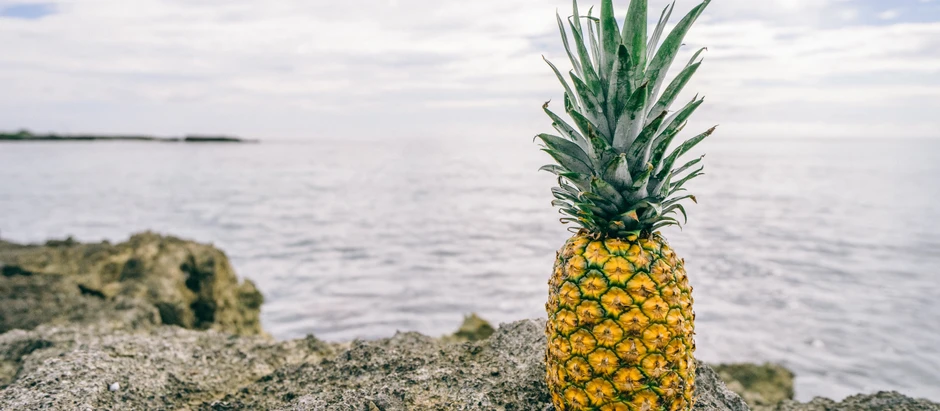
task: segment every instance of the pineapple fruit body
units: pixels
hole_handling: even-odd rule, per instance
[[[548,344],[546,356],[548,388],[557,411],[580,410],[627,411],[686,410],[692,407],[695,375],[692,298],[683,263],[658,233],[642,239],[634,235],[623,238],[594,239],[584,233],[571,238],[558,253],[550,283],[547,330]]]
[[[702,158],[679,160],[714,131],[715,126],[683,141],[679,136],[704,100],[699,95],[684,103],[673,104],[701,65],[705,47],[694,50],[679,71],[670,70],[691,27],[712,0],[702,0],[674,25],[668,23],[676,4],[665,7],[653,29],[649,31],[648,0],[629,0],[626,18],[619,23],[612,0],[600,0],[600,15],[580,14],[578,2],[573,0],[571,16],[555,15],[565,52],[571,64],[567,73],[546,59],[565,91],[561,107],[571,122],[545,104],[541,107],[551,120],[553,132],[536,135],[554,162],[540,169],[557,175],[558,186],[552,188],[553,204],[563,216],[560,220],[576,233],[558,253],[550,286],[547,329],[546,380],[557,411],[581,410],[628,411],[692,410],[695,373],[692,298],[683,263],[657,232],[661,228],[688,222],[684,201],[698,202],[685,185],[703,173]]]

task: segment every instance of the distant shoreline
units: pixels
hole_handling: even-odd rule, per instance
[[[189,135],[182,137],[160,137],[140,135],[72,135],[46,134],[34,134],[24,131],[13,133],[6,133],[0,132],[0,142],[13,141],[42,141],[46,142],[67,141],[142,141],[165,142],[206,143],[258,143],[261,141],[254,139],[246,139],[238,137],[218,135],[220,136],[208,135]]]

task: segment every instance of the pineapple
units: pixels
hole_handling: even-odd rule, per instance
[[[683,262],[657,230],[664,226],[679,225],[678,215],[687,216],[682,201],[696,197],[683,193],[685,184],[701,174],[700,157],[677,167],[679,158],[714,131],[714,127],[668,150],[690,116],[704,101],[697,96],[673,113],[669,109],[700,65],[700,49],[670,83],[664,79],[690,26],[700,16],[710,0],[695,6],[659,43],[675,4],[665,8],[649,38],[647,31],[647,0],[631,0],[622,32],[614,15],[612,0],[602,0],[600,16],[580,16],[576,0],[573,15],[567,21],[573,41],[571,45],[562,17],[557,16],[564,46],[572,65],[570,86],[554,64],[546,60],[564,87],[564,108],[574,127],[543,105],[558,135],[542,134],[537,136],[556,163],[542,168],[559,176],[553,202],[575,234],[557,253],[547,305],[547,382],[556,410],[688,410],[692,408],[695,375],[692,297]]]

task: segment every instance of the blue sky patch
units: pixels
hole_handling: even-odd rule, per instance
[[[894,0],[890,1],[876,0],[865,0],[853,3],[845,3],[844,10],[853,9],[857,12],[857,21],[864,24],[887,25],[902,23],[928,23],[940,21],[940,0]]]
[[[6,6],[0,5],[0,17],[20,19],[31,20],[36,20],[56,13],[55,6],[53,3],[14,3]]]

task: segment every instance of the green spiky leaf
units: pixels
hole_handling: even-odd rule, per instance
[[[676,25],[663,42],[663,43],[650,62],[646,72],[646,81],[651,83],[651,95],[656,96],[663,82],[667,70],[674,60],[685,36],[692,25],[701,14],[711,0],[706,0],[694,8]]]
[[[578,127],[586,138],[587,142],[592,148],[592,154],[597,160],[606,155],[603,150],[598,151],[596,148],[603,147],[609,147],[609,144],[604,136],[598,135],[592,122],[576,111],[571,111],[569,114],[575,122]],[[599,160],[594,163],[599,165]]]
[[[662,215],[667,216],[676,212],[677,211],[681,213],[684,219],[683,224],[686,224],[688,221],[688,216],[686,211],[684,207],[680,204],[676,204],[671,206],[664,209]]]
[[[631,145],[627,153],[629,159],[634,166],[634,170],[639,170],[642,165],[646,164],[650,154],[651,146],[653,139],[667,115],[664,111],[648,125],[643,130],[637,138]]]
[[[615,149],[624,153],[638,136],[645,124],[646,103],[648,95],[646,82],[634,91],[628,100],[621,115],[618,119],[615,134],[613,140],[613,145]]]
[[[689,169],[703,160],[705,156],[703,154],[702,156],[696,159],[690,161],[681,167],[675,170],[672,174],[677,175],[678,175]]]
[[[681,230],[682,224],[674,218],[668,217],[662,217],[657,223],[653,225],[651,230],[655,231],[661,228],[673,225],[680,227]]]
[[[679,197],[673,198],[663,203],[663,207],[668,207],[687,199],[691,199],[694,203],[697,203],[697,198],[693,195],[686,195]]]
[[[644,211],[640,215],[640,221],[644,222],[652,220],[656,220],[662,217],[662,208],[661,204],[656,203],[652,202],[644,202],[644,206],[639,209]]]
[[[581,17],[576,0],[566,26],[561,15],[555,14],[566,53],[573,66],[567,79],[551,61],[545,60],[564,87],[564,110],[572,120],[562,119],[546,106],[542,107],[559,133],[537,135],[557,164],[541,168],[558,176],[558,186],[552,189],[553,203],[565,216],[560,221],[574,224],[591,233],[608,236],[649,233],[660,227],[681,224],[677,218],[687,219],[686,208],[680,201],[696,197],[679,194],[687,183],[702,174],[701,158],[694,159],[675,169],[672,165],[713,130],[680,143],[667,157],[668,150],[703,101],[697,97],[674,112],[671,107],[701,66],[700,56],[704,48],[697,50],[675,78],[666,78],[686,33],[711,0],[703,0],[669,31],[669,20],[675,8],[674,2],[663,10],[652,32],[647,38],[648,0],[631,0],[621,32],[616,19],[612,0],[601,0],[599,16],[595,17],[591,8],[586,15]]]
[[[701,61],[702,60],[697,61],[702,52],[706,51],[709,49],[706,47],[702,47],[695,53],[693,55],[686,67],[690,66],[696,63],[700,63]]]
[[[603,50],[601,61],[601,73],[611,73],[615,62],[617,59],[618,48],[622,45],[622,39],[616,18],[615,18],[612,0],[602,0],[600,24],[600,33]],[[607,78],[612,84],[616,82],[609,76],[600,76],[603,78]]]
[[[575,172],[567,172],[565,173],[560,173],[559,176],[562,177],[576,187],[581,194],[590,193],[592,175]]]
[[[578,201],[577,195],[569,192],[559,187],[553,187],[552,190],[553,195],[556,199],[561,200],[570,201],[568,202],[574,203]]]
[[[675,7],[675,2],[665,7],[661,15],[657,25],[649,40],[647,47],[647,58],[652,59],[655,51],[659,43],[660,38],[668,22]]]
[[[609,182],[616,188],[621,191],[625,190],[633,185],[633,180],[629,168],[629,164],[625,153],[621,153],[610,161],[605,170],[604,176],[605,180]]]
[[[594,127],[595,130],[601,130],[601,134],[605,135],[609,135],[606,118],[598,100],[598,96],[591,92],[583,81],[572,73],[571,77],[574,85],[579,97],[583,110],[580,114],[584,115]],[[602,125],[605,128],[597,128]]]
[[[536,136],[536,138],[540,139],[545,145],[548,148],[574,158],[586,165],[592,164],[592,160],[587,153],[576,144],[570,141],[560,137],[544,133]]]
[[[591,54],[593,59],[592,62],[597,72],[600,83],[606,83],[606,77],[603,68],[603,64],[601,60],[602,57],[597,35],[595,28],[596,24],[592,16],[593,8],[592,6],[588,12],[586,28],[587,28],[587,36],[589,41]]]
[[[596,177],[592,179],[592,189],[604,199],[611,202],[619,208],[622,208],[625,204],[625,200],[615,188],[604,180]]]
[[[546,148],[541,150],[543,150],[555,159],[561,166],[570,171],[583,174],[591,174],[592,170],[590,166],[577,158],[562,152],[555,150]]]
[[[696,96],[688,103],[679,110],[667,117],[663,124],[666,126],[664,134],[677,129],[686,122],[704,101],[704,98],[700,98]]]
[[[543,111],[552,119],[554,128],[565,137],[579,145],[589,156],[594,157],[594,153],[591,149],[591,146],[587,139],[560,117],[549,109],[548,108],[548,103],[543,104]]]
[[[669,173],[672,166],[679,157],[691,149],[704,139],[713,133],[716,127],[712,127],[712,128],[690,139],[683,143],[677,148],[664,160],[660,166],[660,175],[656,176],[660,178],[664,177],[664,173]]]
[[[550,66],[559,81],[563,86],[565,90],[566,97],[570,98],[576,95],[572,91],[571,87],[568,84],[561,73],[554,64],[547,59],[543,55],[543,60]]]
[[[647,24],[648,4],[647,0],[631,0],[627,16],[623,29],[622,38],[623,44],[628,46],[633,61],[633,65],[638,68],[637,73],[638,77],[634,79],[635,84],[639,83],[640,77],[646,68],[647,54]]]
[[[671,184],[671,189],[674,190],[680,188],[688,181],[703,174],[701,171],[705,168],[700,166],[700,168],[684,177],[675,183]]]
[[[648,164],[640,173],[636,174],[632,187],[635,190],[639,190],[646,186],[653,172],[653,168],[652,164]]]
[[[677,77],[673,80],[660,97],[658,101],[649,112],[649,116],[654,116],[661,112],[666,112],[668,108],[672,105],[682,90],[687,84],[691,78],[700,67],[701,63],[695,63],[682,70]]]
[[[629,53],[627,47],[622,44],[618,46],[615,60],[613,63],[608,91],[607,110],[610,129],[612,134],[616,132],[617,122],[626,107],[628,99],[632,92],[632,83],[634,75],[634,68],[631,63]]]
[[[551,173],[557,175],[568,172],[570,171],[561,166],[556,164],[549,164],[551,165],[546,165],[539,168],[539,171],[546,171]]]
[[[600,81],[592,62],[592,58],[585,43],[583,31],[581,30],[580,17],[575,9],[575,14],[572,19],[573,20],[570,24],[576,48],[582,68],[581,75],[584,81],[594,93],[600,95]]]
[[[566,53],[570,60],[573,68],[575,72],[579,75],[583,75],[581,65],[579,60],[575,58],[575,57],[571,50],[567,33],[565,28],[564,23],[560,15],[556,12],[557,23],[560,31]]]

